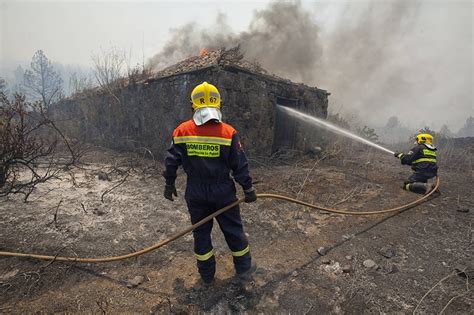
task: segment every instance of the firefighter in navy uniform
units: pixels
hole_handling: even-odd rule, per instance
[[[230,172],[236,182],[241,185],[244,191],[246,202],[254,202],[257,198],[249,172],[248,163],[236,130],[231,126],[223,122],[220,110],[221,97],[217,88],[209,83],[205,82],[194,88],[191,94],[192,107],[194,111],[193,118],[181,124],[174,130],[172,142],[165,159],[165,170],[163,174],[166,181],[164,197],[172,201],[177,194],[175,183],[177,169],[181,164],[187,175],[187,183],[185,197],[190,215],[192,224],[196,223],[217,210],[237,200],[234,181],[230,176]],[[225,237],[227,243],[232,253],[237,279],[248,280],[255,267],[251,262],[250,248],[242,224],[239,207],[237,206],[215,217]],[[216,269],[216,264],[211,237],[211,232],[213,225],[213,219],[193,231],[194,241],[194,250],[197,261],[197,267],[203,281],[207,285],[212,283]]]
[[[401,160],[401,165],[410,165],[415,172],[404,182],[403,189],[417,193],[424,194],[430,190],[427,181],[437,175],[438,165],[437,167],[436,153],[437,149],[433,144],[433,136],[425,133],[416,135],[416,146],[411,149],[408,153],[397,152],[393,155]]]

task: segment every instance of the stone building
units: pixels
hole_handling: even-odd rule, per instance
[[[131,84],[113,93],[90,93],[86,96],[70,98],[55,105],[53,109],[53,116],[71,136],[92,143],[119,150],[132,150],[140,147],[149,149],[158,156],[162,155],[170,144],[172,131],[181,122],[191,118],[190,93],[196,85],[206,81],[218,87],[222,97],[223,120],[231,124],[239,131],[245,148],[249,156],[267,156],[277,151],[285,149],[304,151],[320,143],[318,133],[314,129],[306,128],[299,122],[287,116],[277,108],[276,104],[292,107],[322,118],[327,118],[328,93],[324,90],[302,84],[296,84],[268,73],[259,66],[245,61],[237,49],[206,52],[199,56],[192,57],[163,70],[149,79]]]

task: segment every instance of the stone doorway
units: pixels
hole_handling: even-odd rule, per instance
[[[279,110],[277,106],[275,106],[275,111],[274,136],[272,149],[272,153],[283,150],[288,150],[295,149],[296,145],[297,125],[296,119]],[[288,107],[296,109],[298,104],[298,99],[290,99],[281,97],[277,97],[276,105]]]

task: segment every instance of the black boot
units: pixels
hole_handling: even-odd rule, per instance
[[[215,256],[212,256],[212,257],[205,261],[197,261],[197,265],[199,273],[203,282],[207,284],[211,284],[213,281],[216,270],[216,265]]]
[[[428,187],[426,183],[416,182],[407,184],[409,192],[410,191],[419,194],[426,194],[427,190],[428,192]]]

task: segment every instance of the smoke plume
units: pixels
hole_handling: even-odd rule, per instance
[[[196,55],[201,48],[216,49],[224,47],[230,48],[240,44],[246,59],[250,61],[255,61],[271,72],[299,81],[310,83],[314,78],[313,72],[322,56],[322,48],[318,39],[319,29],[309,13],[304,10],[300,3],[274,2],[265,10],[255,12],[254,17],[250,24],[248,31],[235,34],[226,22],[226,16],[222,14],[218,15],[212,30],[199,29],[192,22],[180,28],[171,30],[172,34],[171,38],[165,45],[162,51],[149,60],[149,64],[153,69],[158,69],[176,62],[192,55]]]
[[[364,123],[382,127],[390,116],[397,116],[404,124],[419,128],[431,123],[439,127],[443,122],[460,127],[468,115],[473,115],[472,71],[472,5],[467,2],[446,3],[415,0],[395,0],[391,1],[346,1],[341,9],[328,15],[324,13],[331,7],[331,3],[316,4],[312,7],[305,6],[300,2],[273,1],[265,10],[256,11],[247,31],[235,33],[227,23],[225,15],[219,14],[211,30],[200,28],[191,23],[172,30],[171,38],[160,52],[149,60],[149,66],[158,69],[199,53],[200,48],[215,49],[224,47],[230,48],[240,44],[246,60],[255,61],[274,74],[328,90],[331,94],[330,107],[334,111],[356,114]],[[457,114],[446,107],[454,94],[456,98]],[[457,42],[462,50],[454,53],[447,45]]]

